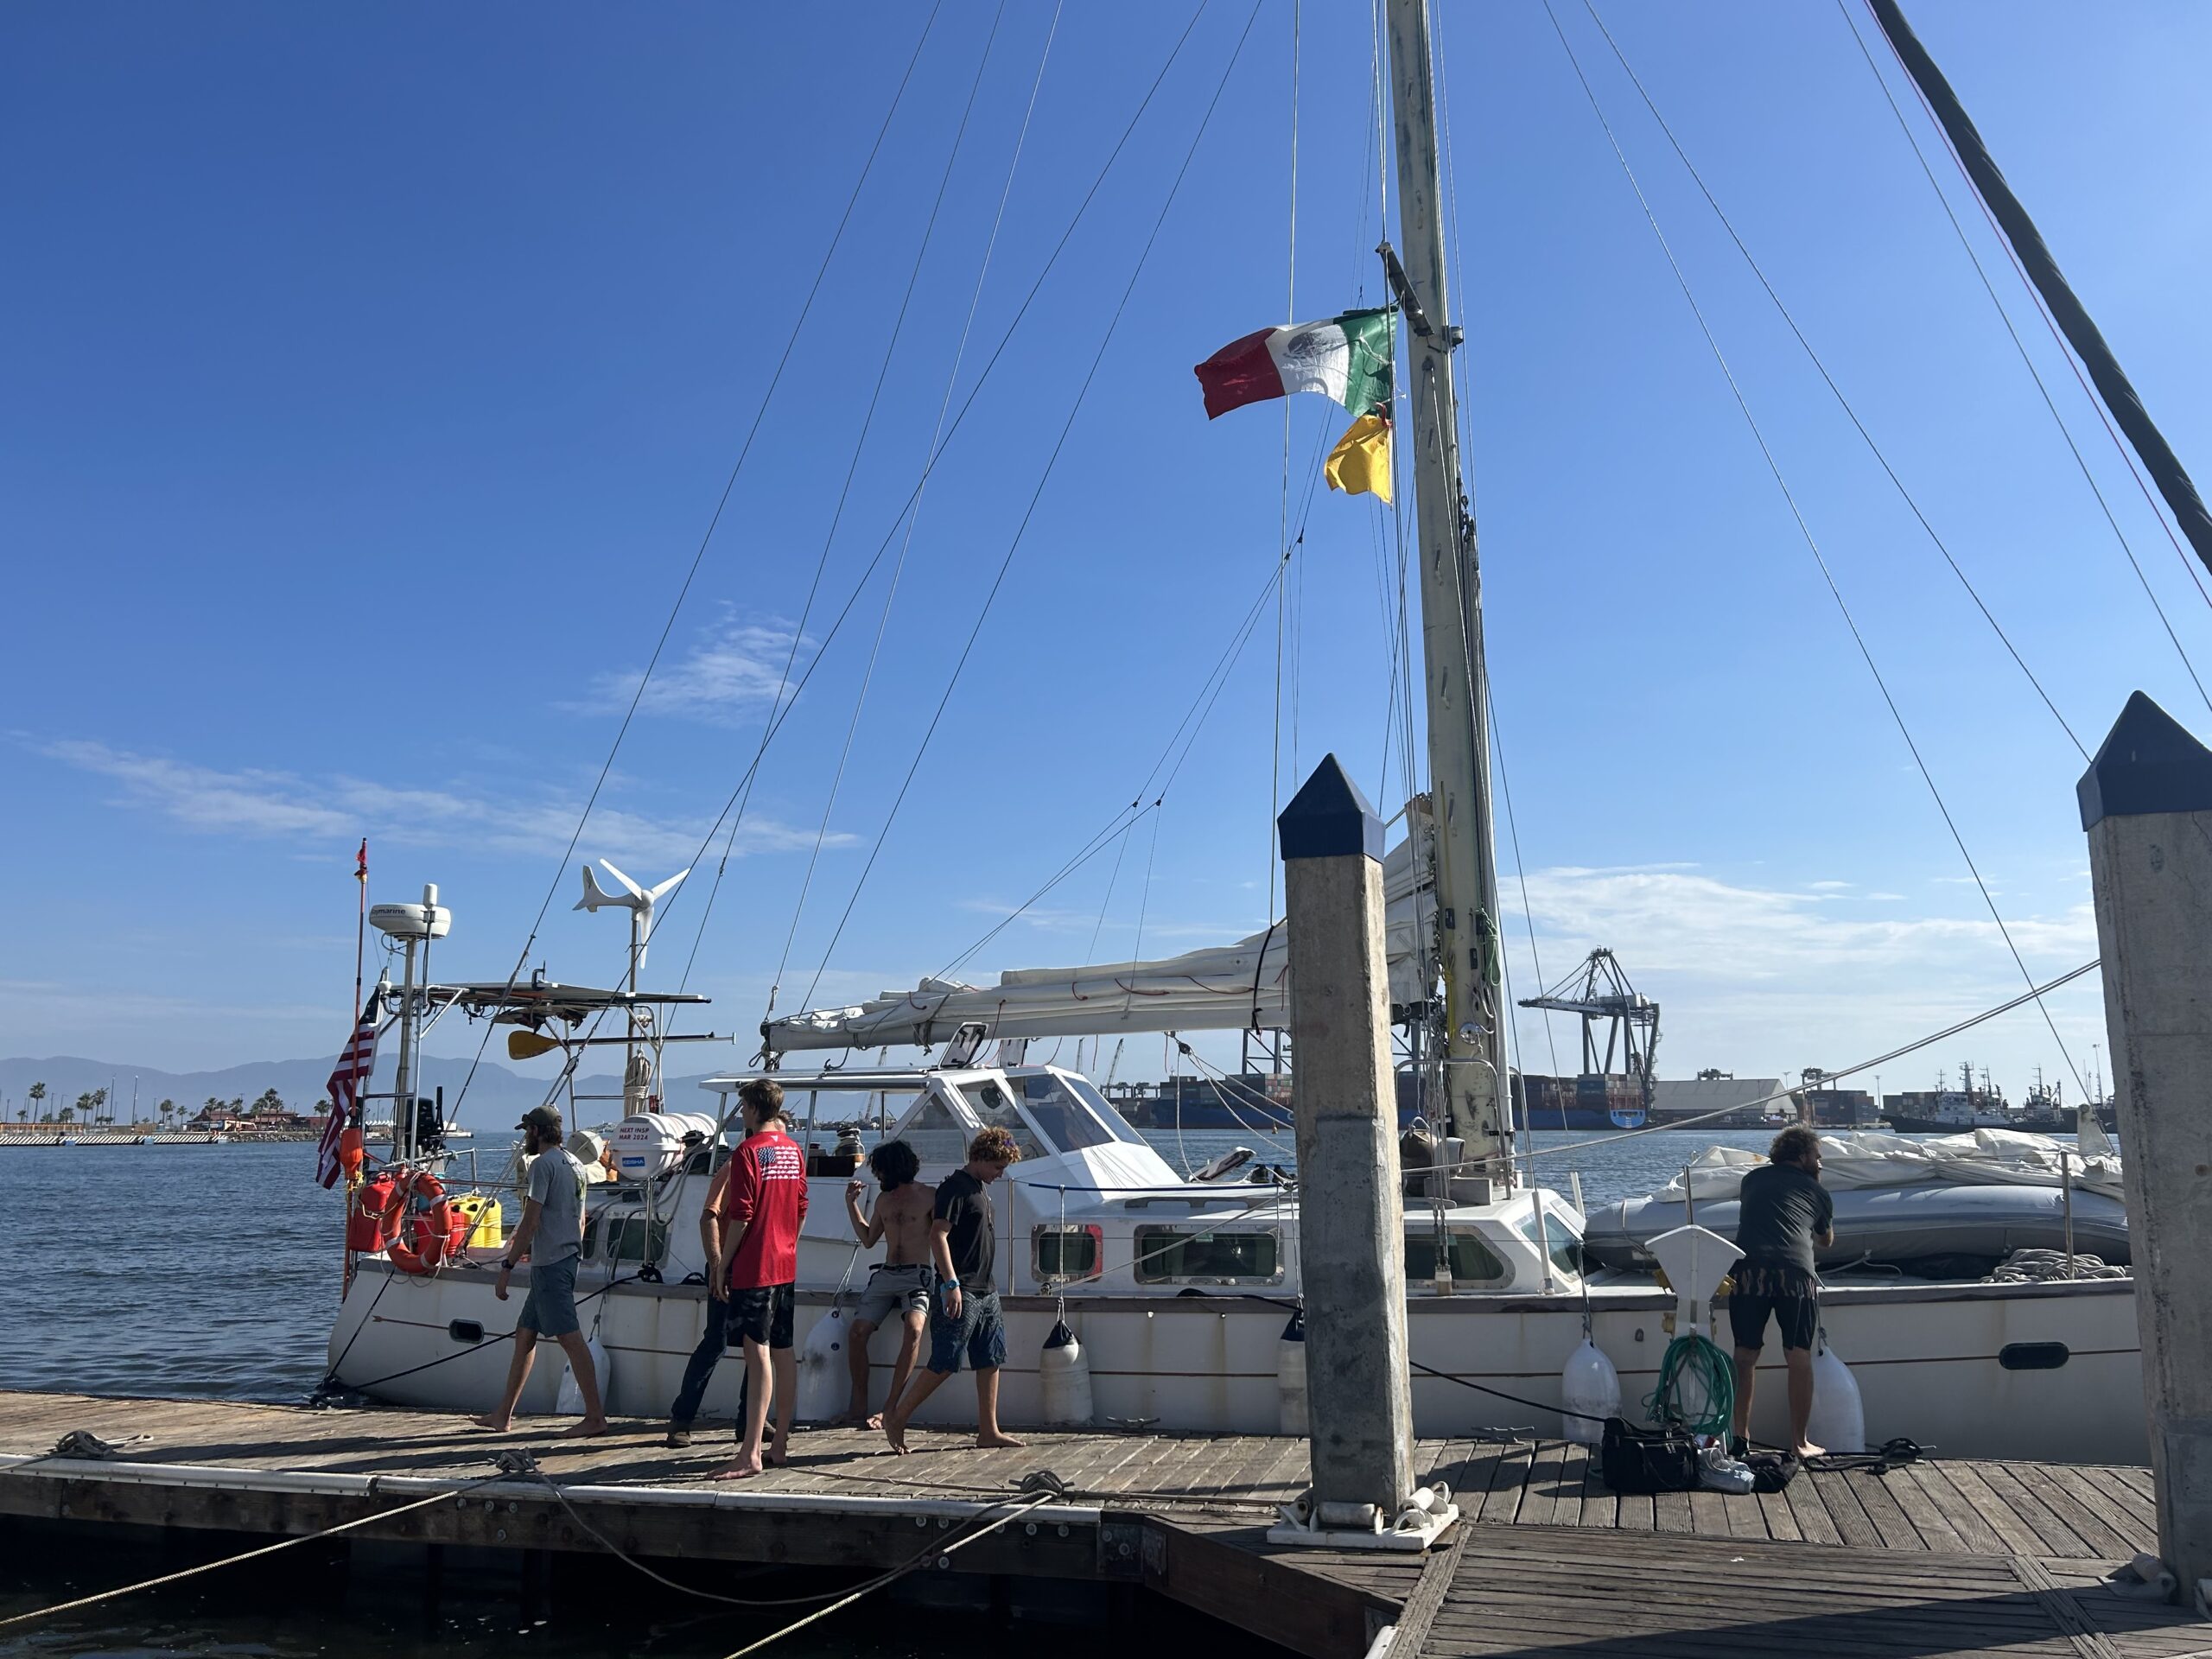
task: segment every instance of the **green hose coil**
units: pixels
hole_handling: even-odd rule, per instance
[[[1720,1437],[1731,1431],[1735,1386],[1732,1359],[1702,1333],[1692,1332],[1675,1338],[1667,1348],[1661,1364],[1656,1387],[1643,1402],[1648,1420],[1655,1425],[1675,1424],[1694,1434]],[[1702,1391],[1706,1403],[1704,1411],[1695,1417],[1686,1415],[1682,1400],[1684,1379],[1691,1379]]]

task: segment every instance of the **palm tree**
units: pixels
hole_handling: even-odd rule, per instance
[[[35,1109],[38,1109],[43,1122],[43,1108],[41,1103],[48,1095],[47,1084],[42,1081],[35,1081],[28,1091],[29,1098]]]
[[[108,1089],[101,1088],[90,1092],[85,1098],[89,1103],[91,1120],[94,1122],[111,1121],[105,1118],[105,1110],[108,1098]]]
[[[273,1116],[283,1113],[285,1109],[285,1103],[274,1087],[267,1088],[255,1102],[252,1109],[256,1116]]]
[[[165,1128],[170,1126],[178,1108],[173,1099],[164,1098],[159,1103],[157,1109]]]
[[[60,1122],[66,1123],[70,1122],[73,1118],[75,1108],[65,1106],[60,1109],[58,1116]]]

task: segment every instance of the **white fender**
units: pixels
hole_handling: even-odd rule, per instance
[[[1048,1336],[1040,1354],[1039,1370],[1044,1421],[1055,1427],[1088,1427],[1094,1422],[1094,1402],[1090,1368],[1079,1342],[1066,1323],[1058,1321]]]
[[[569,1363],[564,1351],[563,1357],[563,1373],[557,1391],[555,1409],[556,1414],[582,1415],[585,1409],[584,1399],[572,1364]],[[609,1357],[595,1332],[588,1338],[587,1344],[603,1408],[609,1394],[611,1384],[611,1368]]]
[[[1310,1433],[1305,1333],[1301,1312],[1293,1313],[1279,1340],[1277,1349],[1277,1372],[1279,1402],[1279,1432],[1287,1436],[1305,1437]]]
[[[1857,1454],[1866,1451],[1866,1433],[1863,1405],[1858,1386],[1844,1362],[1836,1355],[1822,1331],[1816,1342],[1813,1365],[1814,1396],[1807,1433],[1813,1442],[1831,1452]]]
[[[1618,1374],[1609,1358],[1586,1336],[1563,1366],[1560,1382],[1564,1438],[1568,1441],[1597,1446],[1602,1440],[1605,1420],[1620,1415],[1621,1396]]]
[[[850,1389],[847,1344],[851,1338],[849,1309],[841,1304],[831,1308],[809,1329],[797,1356],[798,1381],[795,1414],[799,1421],[827,1421],[840,1415],[849,1401]]]

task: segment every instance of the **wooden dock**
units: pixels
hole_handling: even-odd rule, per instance
[[[880,1456],[880,1437],[853,1431],[804,1432],[788,1466],[747,1483],[709,1481],[730,1452],[727,1426],[703,1425],[690,1449],[665,1449],[658,1424],[633,1424],[595,1442],[562,1441],[550,1419],[495,1438],[443,1414],[0,1393],[0,1523],[294,1536],[365,1519],[354,1539],[553,1554],[617,1549],[677,1574],[707,1561],[872,1572],[918,1560],[921,1572],[1138,1586],[1314,1659],[1351,1659],[1391,1630],[1390,1656],[1567,1652],[1617,1659],[1784,1652],[1866,1659],[1944,1655],[2088,1656],[2089,1659],[2212,1659],[2212,1629],[2171,1606],[2122,1599],[2103,1583],[2111,1567],[2155,1543],[2149,1473],[2142,1469],[1930,1460],[1891,1468],[1810,1472],[1778,1496],[1620,1497],[1602,1486],[1587,1449],[1557,1443],[1422,1442],[1422,1478],[1449,1484],[1469,1519],[1427,1556],[1281,1549],[1264,1541],[1274,1510],[1305,1484],[1305,1443],[1274,1438],[1034,1433],[1025,1449],[981,1452],[953,1434],[916,1428],[912,1458]],[[53,1456],[57,1441],[79,1430],[119,1446],[112,1459]],[[502,1473],[493,1461],[503,1449],[527,1449],[536,1468]],[[382,1522],[370,1518],[442,1493],[448,1498]]]

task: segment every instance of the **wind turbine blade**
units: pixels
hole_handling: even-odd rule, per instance
[[[605,896],[595,882],[589,864],[585,864],[582,868],[583,895],[572,909],[595,911]]]
[[[650,901],[657,901],[676,888],[690,873],[690,868],[687,868],[652,888],[644,896]]]
[[[633,897],[644,897],[644,891],[641,887],[607,860],[601,857],[598,861],[614,879],[627,893]]]

